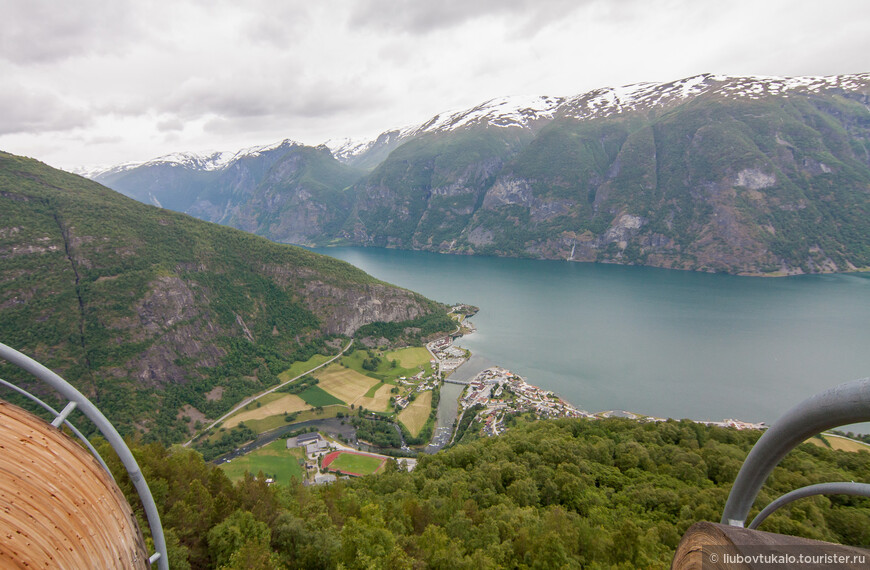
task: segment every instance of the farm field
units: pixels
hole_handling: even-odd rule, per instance
[[[338,451],[326,455],[323,460],[323,467],[333,471],[340,471],[344,473],[355,475],[368,475],[377,471],[385,462],[387,458],[354,452]]]
[[[332,364],[312,374],[320,380],[318,387],[346,403],[353,404],[367,393],[379,381],[337,364]]]
[[[246,471],[255,475],[261,471],[268,476],[273,478],[279,483],[288,483],[292,477],[302,478],[304,472],[298,461],[302,458],[302,452],[300,448],[286,449],[286,440],[278,439],[265,446],[246,455],[234,459],[229,463],[223,463],[218,465],[232,481],[242,480]]]
[[[398,418],[405,426],[413,436],[417,436],[425,424],[429,416],[431,411],[432,391],[426,391],[419,394],[415,400],[399,413]]]
[[[279,381],[283,383],[310,370],[310,369],[322,364],[330,359],[332,356],[317,354],[307,360],[293,363],[288,369],[278,374]]]
[[[357,405],[372,411],[376,411],[380,412],[389,410],[389,402],[391,395],[391,391],[394,387],[389,384],[381,384],[375,391],[371,390],[364,396],[357,401]]]
[[[824,433],[813,437],[807,440],[807,442],[822,447],[829,447],[819,439],[823,439],[829,445],[831,449],[852,452],[856,452],[861,451],[870,452],[870,445],[858,441],[828,433]]]
[[[430,362],[431,356],[428,350],[424,347],[408,347],[385,353],[384,357],[389,361],[397,360],[400,367],[407,369],[415,369],[421,366],[427,366]]]
[[[350,369],[367,376],[386,382],[395,382],[399,377],[404,376],[408,377],[413,376],[420,372],[420,365],[424,365],[427,370],[430,368],[428,354],[425,348],[421,348],[427,355],[426,360],[418,365],[405,367],[400,363],[398,358],[394,359],[398,362],[396,368],[391,365],[393,359],[388,357],[389,353],[378,355],[381,360],[375,371],[363,368],[363,362],[368,356],[369,351],[363,350],[357,350],[352,353],[341,358],[341,363]],[[418,353],[415,357],[413,352],[407,352],[402,355],[405,360],[418,362],[421,357]],[[397,353],[412,349],[400,349]]]
[[[228,429],[236,426],[242,422],[249,422],[252,420],[259,420],[267,418],[271,416],[282,416],[286,413],[291,413],[305,410],[310,408],[311,406],[298,396],[290,394],[273,393],[266,396],[259,400],[261,404],[260,407],[256,407],[256,403],[249,404],[242,411],[227,419],[224,425]]]
[[[339,412],[349,416],[352,413],[349,407],[341,405],[326,406],[321,412],[310,408],[298,413],[293,419],[291,423],[297,423],[315,419],[326,419],[336,417]],[[245,425],[251,429],[256,433],[260,434],[289,424],[283,415],[274,415],[263,419],[246,421]]]
[[[308,404],[313,407],[334,405],[337,404],[344,404],[345,402],[335,397],[318,386],[311,386],[297,395]]]

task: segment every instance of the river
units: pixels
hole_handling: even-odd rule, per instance
[[[376,277],[446,303],[468,302],[481,308],[473,320],[479,331],[460,340],[460,344],[483,358],[520,374],[529,382],[555,392],[578,407],[591,411],[619,409],[663,417],[720,420],[726,418],[771,422],[798,401],[838,383],[870,375],[870,274],[849,274],[759,278],[610,265],[484,257],[456,256],[386,249],[338,247],[315,250],[349,262]]]

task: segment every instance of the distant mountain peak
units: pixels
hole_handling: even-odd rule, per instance
[[[572,96],[529,95],[497,97],[470,108],[449,110],[437,114],[421,124],[383,131],[376,139],[332,139],[325,143],[339,161],[349,162],[378,146],[429,133],[445,132],[478,126],[530,129],[540,121],[553,119],[559,116],[581,120],[607,117],[626,112],[645,111],[655,107],[679,104],[706,93],[714,94],[733,99],[741,98],[756,99],[769,95],[786,95],[790,91],[805,93],[817,93],[831,88],[852,91],[866,88],[870,82],[870,73],[830,76],[809,76],[789,77],[767,76],[733,76],[705,73],[669,82],[642,82],[616,87],[603,87]]]
[[[653,108],[677,105],[707,93],[731,99],[758,99],[771,95],[788,96],[788,92],[815,93],[832,89],[848,91],[867,89],[870,84],[870,73],[828,76],[734,76],[705,73],[669,82],[643,82],[614,87],[605,87],[570,96],[525,95],[494,98],[470,108],[449,110],[435,115],[423,123],[385,131],[374,138],[344,138],[330,139],[322,143],[341,162],[352,163],[367,154],[394,148],[403,141],[421,135],[482,126],[529,129],[542,122],[561,117],[582,120],[608,117],[627,112],[647,111]],[[287,139],[275,143],[251,147],[234,152],[218,152],[204,153],[178,152],[141,162],[130,162],[108,168],[77,168],[71,172],[90,178],[123,172],[145,165],[174,164],[197,170],[221,170],[241,158],[277,149],[283,146],[289,148],[300,143]]]
[[[181,166],[192,170],[215,171],[226,168],[238,160],[249,157],[256,157],[266,152],[284,148],[288,150],[295,146],[301,146],[301,144],[290,139],[285,139],[269,144],[252,146],[235,151],[209,151],[201,153],[193,152],[175,152],[145,161],[132,161],[109,167],[77,168],[71,170],[71,172],[91,179],[112,174],[117,174],[140,167],[167,164]]]

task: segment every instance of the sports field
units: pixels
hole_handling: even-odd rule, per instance
[[[385,457],[370,455],[357,452],[341,451],[337,451],[328,454],[324,457],[322,465],[324,469],[328,469],[332,471],[341,471],[342,473],[359,476],[371,474],[379,470],[386,460]]]
[[[279,483],[288,483],[292,477],[303,478],[303,468],[299,465],[299,461],[302,457],[302,451],[298,448],[286,449],[286,440],[279,439],[246,455],[237,458],[228,463],[223,463],[219,466],[231,480],[236,481],[242,479],[246,471],[256,475],[261,471],[273,478]]]
[[[352,404],[365,395],[378,381],[353,370],[345,368],[338,364],[332,364],[312,374],[320,380],[318,387],[346,403]]]
[[[236,426],[241,422],[263,419],[270,416],[279,415],[305,410],[310,408],[311,406],[298,396],[290,394],[280,394],[274,393],[268,395],[261,400],[261,406],[256,408],[256,402],[250,405],[244,410],[227,419],[224,425],[228,429]]]
[[[416,399],[400,412],[398,419],[402,422],[412,435],[416,437],[425,424],[429,416],[431,411],[432,391],[426,391],[419,394]]]

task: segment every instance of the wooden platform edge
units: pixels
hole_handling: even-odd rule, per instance
[[[691,526],[683,536],[676,550],[671,566],[671,570],[705,570],[734,569],[747,570],[761,568],[793,568],[809,569],[813,568],[864,569],[870,567],[870,550],[821,541],[707,522],[698,522]],[[801,554],[811,557],[809,563],[799,563],[798,558]],[[739,556],[740,561],[735,563],[732,558],[727,558],[726,554]],[[766,555],[773,558],[762,559],[759,555]],[[836,565],[830,562],[836,558]]]

